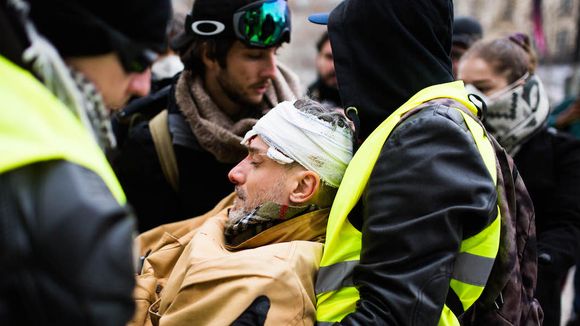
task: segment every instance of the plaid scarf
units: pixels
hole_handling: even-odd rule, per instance
[[[108,112],[105,108],[102,96],[98,91],[93,83],[88,80],[82,73],[73,69],[70,69],[72,78],[78,89],[81,95],[83,108],[86,115],[95,139],[103,151],[108,151],[114,149],[116,146],[116,139],[113,132],[111,123]]]
[[[280,205],[272,202],[267,202],[257,207],[244,217],[234,222],[227,221],[225,232],[226,241],[228,245],[237,245],[274,226],[295,217],[318,209],[317,205],[295,206]]]

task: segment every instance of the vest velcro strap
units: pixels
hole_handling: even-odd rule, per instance
[[[457,257],[454,266],[452,278],[464,283],[482,287],[486,285],[489,276],[494,263],[494,258],[490,258],[476,255],[465,252],[461,252]]]
[[[321,266],[317,277],[315,289],[315,294],[326,292],[339,290],[341,288],[354,285],[352,277],[354,268],[360,263],[357,259],[352,261],[345,261],[326,266]]]

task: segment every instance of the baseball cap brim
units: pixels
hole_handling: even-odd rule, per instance
[[[327,25],[328,23],[329,13],[316,13],[318,14],[313,14],[308,17],[308,20],[313,23],[316,24],[323,25]]]

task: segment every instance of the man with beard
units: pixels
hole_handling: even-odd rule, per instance
[[[161,326],[178,325],[229,325],[236,320],[250,320],[257,324],[286,325],[298,322],[311,325],[315,322],[315,306],[314,283],[321,255],[329,210],[343,175],[352,156],[353,134],[349,122],[341,112],[321,105],[311,100],[305,99],[293,102],[286,101],[279,104],[256,123],[252,130],[247,132],[242,142],[247,149],[247,156],[229,172],[228,177],[235,186],[235,193],[224,199],[211,211],[199,217],[158,227],[139,236],[137,242],[141,249],[143,265],[137,278],[135,297],[138,309],[132,325],[143,325],[155,318]]]
[[[327,30],[321,36],[316,45],[318,52],[316,59],[317,80],[308,87],[307,94],[310,98],[328,106],[335,107],[340,107],[341,103],[337,83],[331,46]]]
[[[176,76],[173,83],[148,97],[134,101],[133,106],[142,106],[142,111],[167,109],[150,122],[144,121],[133,127],[121,147],[118,156],[113,159],[113,165],[130,203],[136,211],[141,232],[165,223],[202,214],[210,209],[214,203],[223,198],[232,190],[226,174],[245,154],[245,149],[240,143],[242,137],[264,113],[281,101],[296,99],[300,91],[296,75],[277,63],[276,52],[283,42],[290,42],[290,13],[286,0],[196,0],[185,22],[185,32],[174,40],[173,46],[180,55],[185,67],[183,72]],[[160,122],[169,133],[166,147],[157,148],[152,136],[156,129],[151,124]],[[161,160],[171,157],[171,170]],[[211,183],[202,183],[200,174],[212,181]]]

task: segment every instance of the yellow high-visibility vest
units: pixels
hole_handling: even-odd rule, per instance
[[[125,204],[126,198],[120,185],[104,154],[90,134],[84,127],[75,115],[69,110],[30,73],[5,58],[0,56],[0,113],[0,174],[37,162],[56,160],[65,160],[82,166],[98,174],[105,183],[119,204]]]
[[[362,234],[348,220],[348,215],[361,197],[385,141],[405,113],[428,101],[439,98],[448,98],[458,101],[476,115],[477,109],[468,99],[463,82],[458,81],[425,88],[416,94],[386,119],[363,143],[349,164],[337,193],[330,213],[321,265],[316,284],[317,308],[317,321],[319,325],[331,324],[340,320],[350,313],[354,312],[360,295],[352,280],[352,273],[360,258]],[[499,248],[501,219],[499,206],[496,206],[497,215],[491,224],[475,235],[462,241],[458,255],[455,261],[450,286],[460,300],[464,310],[468,309],[479,297],[483,291]],[[479,123],[466,113],[458,109],[467,125],[493,181],[497,186],[496,158],[493,147]],[[458,319],[448,307],[444,305],[438,325],[459,325]]]

